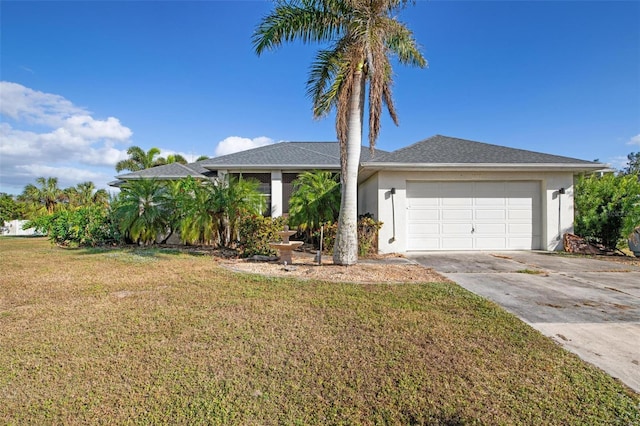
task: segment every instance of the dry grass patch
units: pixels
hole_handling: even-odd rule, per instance
[[[0,423],[15,424],[448,424],[633,424],[640,421],[637,396],[593,366],[587,365],[500,308],[450,283],[384,284],[364,285],[295,280],[237,273],[221,268],[214,258],[154,250],[61,250],[40,239],[0,239],[1,276],[0,311]]]

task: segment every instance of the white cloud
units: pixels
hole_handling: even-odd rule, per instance
[[[0,115],[11,120],[0,124],[0,155],[2,170],[0,191],[4,191],[6,185],[14,190],[18,186],[22,187],[38,176],[54,176],[59,178],[60,182],[68,181],[72,184],[93,179],[98,187],[98,179],[107,183],[106,172],[99,173],[92,171],[97,165],[112,168],[120,160],[127,158],[126,149],[116,149],[115,144],[128,145],[133,132],[116,118],[97,119],[85,108],[76,106],[70,101],[59,95],[36,91],[16,83],[1,81],[0,86]]]
[[[616,157],[611,157],[607,163],[609,167],[617,170],[621,170],[628,166],[628,158],[625,156],[614,156]]]
[[[626,143],[629,145],[640,145],[640,134],[634,136]]]
[[[230,136],[219,142],[214,153],[215,156],[221,156],[268,145],[273,144],[275,141],[270,138],[263,136],[251,139],[235,136]]]

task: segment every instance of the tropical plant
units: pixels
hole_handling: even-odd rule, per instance
[[[2,226],[6,221],[10,221],[16,219],[20,219],[24,217],[24,203],[17,201],[15,196],[4,193],[0,193],[0,226]]]
[[[241,218],[245,215],[250,214],[262,214],[266,208],[266,202],[264,196],[259,190],[260,183],[257,180],[237,178],[227,175],[224,179],[220,180],[215,187],[213,196],[218,210],[219,225],[218,226],[221,245],[228,246],[239,241],[239,226]]]
[[[610,173],[602,176],[592,175],[588,177],[580,177],[575,186],[575,194],[574,198],[576,214],[575,219],[575,232],[588,240],[599,243],[610,249],[616,249],[619,243],[624,241],[640,223],[640,182],[635,174],[616,176]]]
[[[397,118],[391,94],[392,74],[390,55],[395,55],[400,63],[422,67],[426,66],[426,61],[421,54],[411,31],[394,17],[398,11],[408,4],[408,0],[283,0],[276,3],[274,10],[263,19],[254,32],[253,39],[255,50],[258,55],[299,38],[304,42],[328,42],[332,44],[329,49],[319,51],[313,64],[307,84],[307,93],[312,97],[314,117],[319,118],[327,115],[335,107],[337,136],[341,149],[341,169],[342,199],[334,252],[334,263],[345,265],[357,263],[357,180],[362,137],[362,119],[365,108],[365,95],[368,90],[369,120],[369,143],[372,151],[379,134],[382,105],[385,104],[393,121],[397,124]]]
[[[129,158],[117,162],[115,168],[118,173],[124,170],[128,170],[133,172],[142,170],[163,164],[165,164],[156,157],[160,155],[160,150],[154,147],[146,151],[137,146],[131,146],[127,151]]]
[[[287,218],[283,216],[275,217],[268,217],[252,214],[243,216],[240,221],[239,230],[239,246],[242,257],[248,257],[254,255],[261,255],[270,256],[276,254],[276,250],[271,247],[269,243],[281,240],[278,232],[283,230],[285,225],[287,225]]]
[[[289,221],[290,225],[300,227],[307,235],[308,239],[313,232],[319,229],[321,224],[328,222],[335,222],[338,217],[340,206],[340,186],[337,175],[331,172],[326,171],[302,172],[294,182],[294,190],[290,198],[289,205]]]
[[[183,241],[190,244],[200,243],[212,245],[220,243],[220,218],[222,214],[221,207],[218,203],[218,197],[216,196],[218,189],[212,182],[208,181],[198,182],[191,178],[181,182],[181,189],[186,196],[182,199],[184,215],[180,220],[180,234]]]
[[[73,208],[86,207],[86,206],[97,205],[105,207],[109,204],[109,193],[104,189],[96,190],[95,186],[93,182],[88,181],[77,184],[75,187],[71,187],[64,190],[69,202],[69,206]]]
[[[167,158],[162,157],[158,158],[157,161],[157,165],[159,165],[175,163],[184,164],[182,165],[188,164],[188,162],[182,155],[178,154],[171,154],[166,157]]]
[[[26,185],[22,193],[19,197],[20,200],[30,204],[34,207],[35,216],[45,214],[51,214],[68,200],[64,191],[58,187],[58,179],[54,177],[45,178],[40,177],[35,180],[38,186],[31,184]]]
[[[120,230],[124,236],[139,244],[149,244],[154,242],[168,230],[167,194],[166,186],[158,181],[151,179],[128,180],[122,187],[116,204],[115,215]]]
[[[80,246],[94,246],[102,244],[119,242],[119,232],[112,224],[108,209],[104,206],[96,205],[90,205],[71,210],[61,210],[49,215],[43,215],[27,223],[26,226],[47,234],[49,239],[56,244],[75,247]]]

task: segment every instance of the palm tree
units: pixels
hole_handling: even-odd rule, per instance
[[[40,214],[44,213],[48,214],[52,214],[61,203],[65,202],[67,198],[65,192],[58,187],[58,179],[54,177],[45,178],[40,176],[36,181],[39,186],[31,184],[26,185],[19,199],[35,206],[37,206],[36,214]]]
[[[120,172],[124,170],[128,170],[133,172],[142,170],[164,164],[156,158],[160,153],[159,149],[154,147],[145,152],[143,149],[137,146],[131,146],[127,151],[129,158],[118,162],[115,167],[116,171]]]
[[[76,185],[76,186],[65,189],[65,192],[69,200],[69,205],[72,207],[82,207],[94,205],[98,205],[104,207],[108,206],[109,200],[109,193],[104,189],[96,190],[95,186],[93,182],[87,181]]]
[[[229,176],[214,183],[207,181],[195,182],[197,185],[188,185],[191,200],[186,202],[185,207],[186,212],[180,227],[181,236],[184,242],[191,243],[217,244],[227,247],[231,246],[235,241],[239,240],[239,223],[244,214],[260,214],[265,208],[265,199],[259,191],[259,182],[250,179],[246,180]]]
[[[189,163],[188,162],[182,155],[178,154],[171,154],[166,157],[167,158],[161,157],[156,160],[156,165],[162,165],[166,164],[177,163],[185,165]]]
[[[189,198],[185,200],[185,214],[181,221],[180,230],[180,234],[183,241],[190,244],[199,243],[211,245],[220,243],[219,229],[220,217],[222,213],[221,208],[217,202],[216,191],[217,189],[211,181],[194,182],[197,185],[189,185]]]
[[[327,115],[332,109],[336,109],[336,130],[341,149],[341,169],[342,199],[334,251],[334,263],[345,265],[357,263],[357,179],[362,137],[362,125],[367,89],[369,96],[369,143],[372,153],[379,133],[382,105],[385,104],[394,123],[398,123],[391,92],[392,74],[390,55],[395,55],[400,63],[422,67],[426,66],[426,61],[421,54],[411,31],[393,16],[407,4],[409,0],[284,0],[277,3],[273,11],[262,20],[252,36],[257,55],[299,38],[304,42],[331,42],[331,48],[319,51],[313,64],[307,84],[307,94],[312,97],[314,117],[319,118]]]
[[[166,187],[157,181],[150,179],[129,180],[122,186],[115,213],[116,219],[119,224],[120,231],[133,241],[143,244],[154,243],[160,235],[166,232],[168,224],[168,216],[166,208]]]
[[[327,171],[317,171],[315,172],[305,172],[300,174],[294,182],[294,189],[289,202],[289,224],[296,226],[301,226],[306,232],[308,238],[314,230],[318,230],[323,223],[328,222],[334,222],[338,216],[340,205],[340,187],[335,174]]]

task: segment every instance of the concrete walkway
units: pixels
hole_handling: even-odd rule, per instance
[[[557,254],[541,252],[514,252],[492,253],[464,252],[429,252],[409,255],[411,259],[433,269],[467,289],[497,303],[564,347],[623,382],[636,392],[640,393],[640,268],[612,262],[564,256]]]

